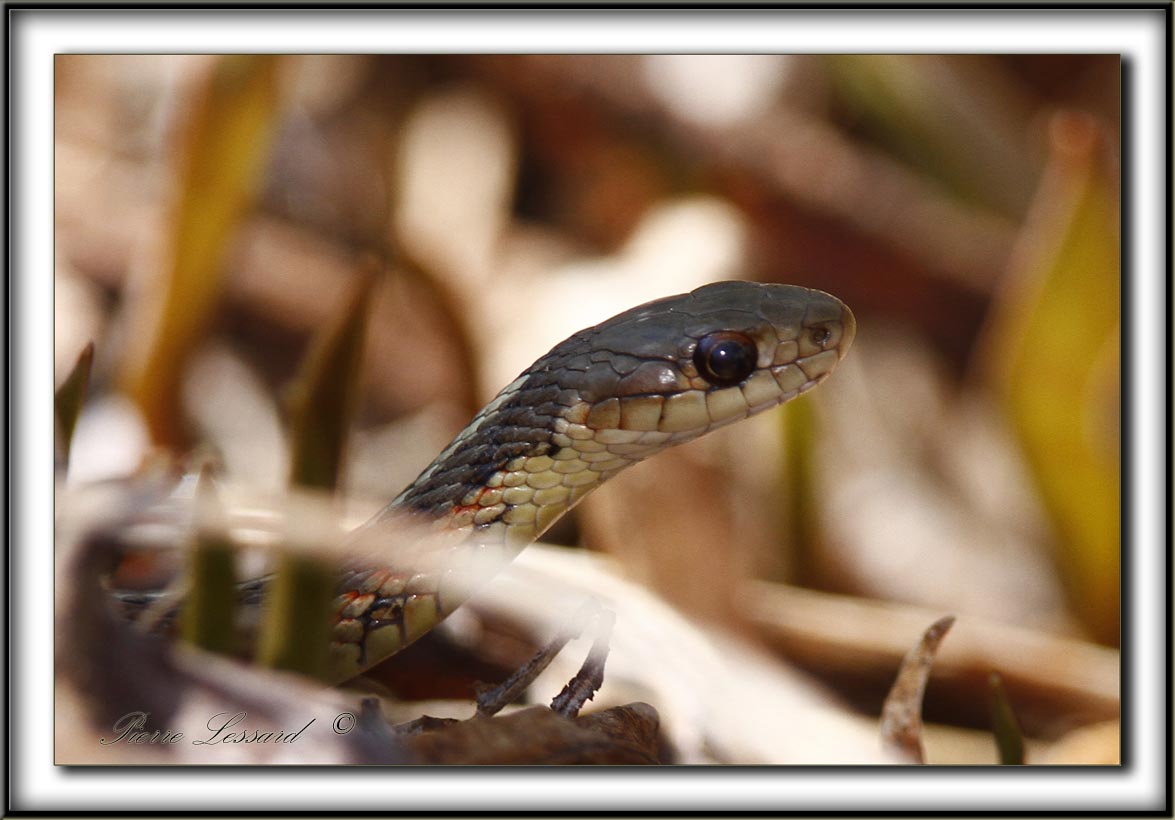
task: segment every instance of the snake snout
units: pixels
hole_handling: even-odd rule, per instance
[[[856,320],[849,307],[835,297],[820,290],[808,290],[808,298],[802,322],[802,330],[798,339],[800,356],[816,355],[823,351],[835,351],[837,361],[842,360],[852,343],[856,333]]]
[[[852,344],[855,337],[857,327],[855,317],[850,309],[842,303],[842,310],[840,338],[835,344],[838,355],[838,360],[843,359]]]

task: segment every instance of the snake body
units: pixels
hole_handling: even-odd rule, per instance
[[[788,401],[824,380],[848,350],[855,334],[855,318],[843,302],[823,292],[791,285],[723,281],[641,305],[577,333],[553,348],[502,390],[404,491],[349,537],[348,554],[356,556],[342,572],[333,607],[329,678],[341,683],[402,649],[436,626],[486,580],[600,484],[626,468],[662,450]],[[160,602],[157,594],[117,593],[127,616],[139,621]],[[270,577],[243,583],[240,601],[253,609],[265,596]],[[171,603],[148,628],[165,628],[174,623],[180,604]]]
[[[587,494],[620,471],[660,451],[785,402],[823,381],[845,354],[856,332],[852,312],[838,299],[820,291],[789,285],[726,281],[641,305],[575,334],[552,349],[503,389],[403,492],[353,535],[356,544],[410,524],[429,530],[428,546],[408,570],[361,564],[344,572],[334,607],[331,675],[335,680],[346,680],[405,647],[435,626],[465,600],[473,586],[537,538]]]

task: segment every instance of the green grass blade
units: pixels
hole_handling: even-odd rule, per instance
[[[1012,216],[1022,216],[1041,168],[1026,144],[1030,108],[997,58],[982,55],[876,54],[872,55],[829,55],[823,58],[838,98],[862,126],[911,167],[919,168],[963,200],[978,203]]]
[[[783,465],[783,525],[786,539],[787,565],[787,580],[800,584],[810,583],[814,578],[816,562],[822,547],[816,481],[815,451],[818,421],[813,395],[803,395],[786,404],[781,411],[785,443]]]
[[[190,587],[181,617],[181,635],[185,640],[202,648],[221,653],[233,653],[237,647],[235,620],[237,602],[235,554],[226,534],[222,510],[207,466],[200,473],[196,491],[198,519],[196,541],[189,558],[188,574]]]
[[[1025,761],[1024,744],[1020,726],[1003,685],[1001,677],[994,672],[989,679],[991,717],[994,737],[999,757],[999,762],[1003,765],[1023,765]]]
[[[361,363],[374,275],[367,272],[335,322],[326,327],[313,342],[292,390],[291,411],[291,462],[290,483],[296,486],[335,489],[342,468],[346,440],[359,395]]]
[[[330,607],[335,595],[337,579],[335,568],[328,562],[310,554],[287,552],[279,559],[273,583],[267,598],[257,653],[257,661],[264,666],[294,671],[316,678],[325,678],[331,633]]]
[[[375,281],[374,270],[368,270],[336,319],[313,340],[291,394],[291,485],[334,490],[342,473],[347,435],[359,396],[362,355],[372,291]],[[335,564],[311,552],[291,549],[279,557],[262,624],[256,659],[263,665],[300,672],[313,677],[324,677],[327,665],[331,627],[330,615],[337,580]],[[308,548],[318,547],[305,534],[323,531],[308,518],[303,526],[291,519],[290,534]],[[315,514],[298,507],[292,514],[294,519]]]

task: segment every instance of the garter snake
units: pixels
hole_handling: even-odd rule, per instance
[[[575,334],[540,358],[487,404],[406,490],[352,535],[355,541],[393,531],[406,522],[430,531],[427,561],[413,561],[412,569],[357,564],[343,572],[334,605],[331,677],[340,682],[387,658],[429,631],[465,600],[474,585],[543,534],[561,516],[612,475],[658,452],[787,401],[826,379],[845,354],[855,334],[855,317],[841,301],[823,292],[790,285],[724,281],[644,304]]]

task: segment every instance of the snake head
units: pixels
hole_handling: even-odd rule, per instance
[[[490,402],[405,492],[388,507],[388,514],[405,507],[459,527],[494,525],[489,510],[519,519],[533,511],[521,502],[533,495],[539,502],[533,530],[541,533],[555,517],[608,477],[658,451],[782,403],[815,386],[830,374],[852,342],[856,325],[850,310],[834,297],[820,291],[790,285],[727,281],[641,305],[573,335],[541,358]]]
[[[851,346],[856,326],[852,312],[839,299],[821,291],[790,285],[730,281],[711,284],[686,294],[661,299],[633,309],[580,333],[564,344],[557,367],[564,374],[560,383],[574,389],[588,408],[581,423],[591,430],[617,429],[641,433],[666,434],[668,443],[689,439],[784,402],[815,386],[829,375]],[[662,435],[642,439],[661,444]]]

